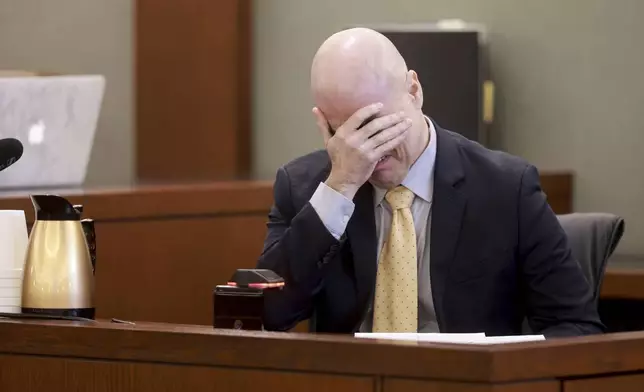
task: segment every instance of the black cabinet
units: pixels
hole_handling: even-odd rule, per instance
[[[459,133],[472,140],[487,144],[487,118],[484,122],[484,95],[483,86],[487,76],[487,68],[484,61],[485,53],[483,42],[483,32],[475,29],[445,30],[433,27],[398,26],[374,28],[385,35],[394,43],[406,61],[408,68],[416,71],[423,87],[424,97],[424,113],[435,120],[442,127]]]

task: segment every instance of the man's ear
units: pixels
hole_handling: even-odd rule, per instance
[[[326,146],[329,140],[333,135],[333,134],[326,118],[319,108],[315,107],[311,110],[315,118],[318,129],[324,140],[325,146]]]
[[[421,109],[423,105],[423,91],[417,73],[413,70],[409,70],[407,73],[407,89],[409,93],[416,108]]]

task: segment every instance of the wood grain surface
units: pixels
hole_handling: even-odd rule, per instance
[[[206,366],[260,370],[384,377],[388,379],[416,379],[430,381],[475,383],[489,385],[501,385],[542,381],[563,380],[618,376],[644,371],[644,332],[612,334],[566,339],[556,339],[540,342],[486,346],[472,346],[367,340],[344,336],[216,330],[207,327],[166,324],[137,323],[133,326],[105,322],[83,323],[49,322],[18,322],[0,321],[0,355],[30,355],[107,361],[148,362],[193,366]]]
[[[601,297],[607,299],[622,299],[644,301],[644,257],[636,255],[614,255],[608,262],[602,287],[601,293]]]
[[[541,172],[540,179],[543,191],[546,193],[548,202],[553,210],[557,214],[564,214],[574,212],[573,198],[574,190],[574,175],[570,172]]]
[[[248,177],[251,163],[251,73],[252,0],[211,1],[207,0],[135,0],[135,78],[137,175],[140,180],[162,181],[209,180],[227,180]]]
[[[565,381],[564,384],[563,392],[636,392],[640,392],[644,390],[644,374],[634,374],[632,375],[624,375],[603,377],[591,378],[579,380],[573,380]]]
[[[167,364],[104,361],[89,361],[76,359],[29,356],[0,355],[0,389],[4,392],[44,391],[53,392],[68,392],[72,391],[87,392],[185,392],[237,391],[244,392],[271,391],[302,391],[317,392],[340,391],[372,392],[374,381],[369,377],[359,377],[325,374],[309,374],[294,372],[281,372],[239,369],[218,368],[202,366],[187,366]]]
[[[427,381],[391,378],[384,381],[384,385],[383,392],[560,392],[560,387],[561,383],[555,380],[549,381],[532,381],[516,383],[498,384],[494,384],[436,381]]]

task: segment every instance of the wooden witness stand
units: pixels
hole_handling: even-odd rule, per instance
[[[68,198],[72,203],[84,205],[84,216],[95,220],[97,239],[96,296],[97,317],[170,323],[212,325],[212,291],[217,284],[226,283],[237,268],[254,268],[262,249],[268,212],[272,203],[272,183],[268,181],[223,181],[214,183],[123,187],[119,188],[95,188],[71,190],[24,191],[0,194],[0,209],[25,210],[29,222],[33,222],[33,207],[28,199],[29,194],[55,193]],[[571,176],[564,174],[543,175],[543,186],[555,211],[562,213],[569,212],[571,196]]]
[[[0,320],[0,391],[50,391],[138,391],[220,391],[255,392],[259,391],[436,392],[558,392],[641,391],[644,383],[644,332],[496,346],[471,346],[401,342],[370,341],[341,336],[215,330],[208,327],[156,324],[129,325],[100,322],[87,324],[75,322],[20,322]]]

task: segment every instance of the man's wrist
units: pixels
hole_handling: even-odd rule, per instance
[[[353,184],[347,184],[346,182],[337,180],[331,176],[325,181],[325,185],[346,197],[348,199],[352,201],[360,186]]]
[[[352,200],[334,190],[324,183],[320,183],[310,200],[310,204],[316,212],[327,229],[338,241],[345,231],[348,223],[353,213],[355,206]]]

